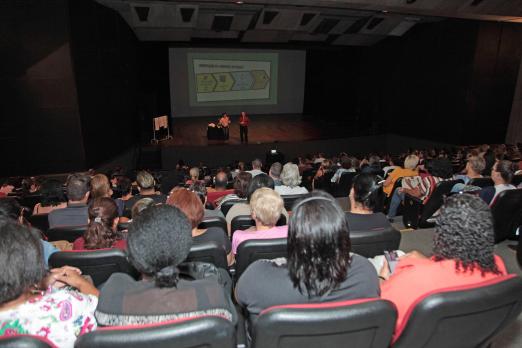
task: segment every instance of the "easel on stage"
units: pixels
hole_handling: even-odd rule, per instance
[[[151,144],[157,144],[161,141],[168,140],[173,138],[170,134],[170,129],[168,121],[168,117],[167,115],[163,115],[163,116],[156,117],[152,119],[153,138],[151,140]],[[167,131],[167,135],[162,138],[158,138],[156,137],[157,133],[161,132],[164,133],[164,129],[168,130]]]

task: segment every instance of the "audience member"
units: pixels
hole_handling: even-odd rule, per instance
[[[204,184],[200,182],[201,183],[197,183],[190,185],[188,189],[196,194],[201,201],[203,205],[204,209],[204,218],[210,218],[214,217],[225,218],[221,210],[215,209],[208,209],[207,206],[208,199],[207,198],[208,192],[207,194],[207,189]]]
[[[275,187],[275,190],[281,195],[286,195],[305,194],[309,192],[305,187],[299,186],[301,182],[301,177],[299,173],[299,169],[297,165],[290,162],[287,162],[283,167],[281,174],[282,185]]]
[[[256,225],[246,230],[238,230],[232,233],[232,252],[236,255],[238,246],[244,241],[251,239],[262,239],[285,238],[287,235],[287,225],[281,226],[275,226],[284,210],[284,204],[280,195],[272,189],[265,187],[256,190],[252,195],[250,201],[251,215],[254,220]]]
[[[156,204],[153,199],[149,198],[142,198],[135,203],[131,210],[131,218],[133,219],[137,216],[144,210],[151,206],[157,205]]]
[[[385,177],[388,173],[399,167],[397,164],[400,163],[400,159],[399,158],[395,156],[392,156],[389,158],[388,165],[383,168],[383,173]]]
[[[496,161],[491,170],[491,178],[494,183],[494,187],[487,187],[482,189],[480,193],[480,197],[488,204],[490,205],[494,202],[496,197],[503,191],[517,188],[511,184],[514,174],[512,162],[506,160]]]
[[[260,174],[252,179],[249,186],[247,193],[247,202],[234,204],[227,213],[226,218],[228,229],[229,235],[231,232],[231,224],[232,220],[237,216],[244,215],[251,215],[251,208],[250,204],[251,198],[254,192],[258,189],[264,187],[274,189],[274,180],[269,176],[265,174]],[[282,214],[286,217],[286,221],[288,221],[288,212],[283,208]]]
[[[386,217],[383,213],[373,213],[376,206],[381,203],[384,197],[377,182],[377,178],[373,175],[363,173],[353,177],[352,186],[349,197],[350,203],[350,212],[346,213],[347,222],[351,231],[357,231],[382,230],[390,227],[390,224]]]
[[[334,169],[332,161],[328,159],[325,159],[317,170],[312,182],[312,189],[318,189],[328,191],[331,186],[331,179],[335,173],[333,169]]]
[[[361,173],[364,173],[378,175],[383,175],[383,170],[382,172],[380,161],[380,157],[375,155],[372,155],[364,165],[361,165]]]
[[[161,193],[155,191],[155,181],[152,175],[146,171],[140,171],[137,175],[136,181],[138,185],[139,194],[132,197],[125,202],[125,210],[130,211],[134,205],[137,201],[143,198],[149,198],[153,199],[156,204],[161,203],[165,203],[167,196]]]
[[[411,176],[416,176],[419,174],[416,168],[419,163],[419,157],[415,155],[410,155],[405,158],[404,163],[404,168],[400,167],[395,168],[388,176],[383,185],[383,190],[389,198],[393,194],[392,190],[396,181],[400,178]]]
[[[13,192],[15,188],[15,184],[13,179],[9,178],[5,179],[3,179],[2,183],[0,186],[0,198],[8,196],[9,194]]]
[[[40,191],[42,198],[40,202],[35,205],[33,211],[33,215],[43,214],[47,214],[56,209],[61,209],[67,207],[67,200],[64,193],[63,186],[61,182],[57,180],[50,179],[43,182]]]
[[[119,219],[118,214],[118,210],[115,202],[111,198],[103,197],[94,199],[90,204],[88,209],[89,219],[89,223],[84,235],[73,242],[73,250],[90,250],[108,248],[118,248],[124,250],[126,249],[126,243],[118,233],[117,228]]]
[[[106,175],[102,174],[95,174],[91,179],[91,191],[90,198],[91,200],[102,197],[106,197],[110,198],[113,194],[109,180]]]
[[[98,306],[95,314],[99,325],[110,326],[154,323],[183,318],[198,317],[207,314],[217,315],[232,321],[236,320],[234,307],[227,292],[222,285],[221,272],[211,276],[207,271],[205,277],[197,277],[197,274],[190,274],[194,280],[187,280],[181,270],[187,271],[197,267],[179,267],[186,258],[192,245],[191,224],[183,212],[174,206],[160,205],[151,207],[141,212],[133,221],[129,228],[128,241],[128,250],[129,260],[142,275],[142,279],[137,281],[124,273],[115,273],[107,281],[101,290]]]
[[[464,174],[456,175],[455,174],[454,179],[463,181],[463,183],[458,183],[453,186],[451,192],[458,192],[464,189],[464,187],[468,184],[471,179],[479,178],[483,177],[481,173],[485,168],[486,164],[484,159],[479,156],[470,156],[467,161]]]
[[[407,254],[401,258],[396,266],[394,273],[390,277],[387,263],[383,266],[379,276],[386,280],[381,283],[382,298],[392,301],[397,306],[398,314],[397,327],[401,327],[409,310],[422,296],[438,290],[450,287],[475,284],[506,274],[506,270],[502,260],[494,254],[494,234],[492,217],[487,205],[476,196],[468,194],[458,194],[449,197],[441,209],[440,214],[436,219],[436,224],[433,246],[433,256],[429,258],[415,251]]]
[[[331,182],[334,183],[339,183],[339,181],[343,173],[355,172],[357,167],[353,166],[353,163],[352,158],[346,155],[343,155],[340,160],[340,167],[331,178]]]
[[[66,189],[68,200],[66,208],[56,209],[50,212],[48,216],[49,226],[51,228],[60,227],[83,226],[87,226],[88,214],[88,209],[87,204],[90,194],[90,177],[82,174],[73,174],[68,177],[66,185]]]
[[[30,334],[44,337],[59,347],[73,347],[77,336],[95,330],[97,325],[93,315],[97,302],[98,290],[89,282],[82,277],[80,270],[67,266],[52,270],[46,273],[40,240],[37,235],[27,228],[19,224],[4,220],[0,225],[0,264],[10,269],[0,273],[0,335]],[[78,290],[62,286],[66,285]]]
[[[253,177],[255,177],[257,175],[264,173],[262,170],[262,163],[260,159],[256,159],[252,161],[252,170],[248,171],[252,176]]]
[[[218,205],[217,209],[220,209],[222,204],[227,201],[246,201],[247,197],[247,192],[250,182],[252,179],[252,175],[248,172],[240,172],[234,180],[233,187],[233,193],[228,194],[224,196],[217,201]]]
[[[366,258],[350,252],[351,245],[348,225],[343,211],[333,197],[323,192],[317,191],[298,202],[293,207],[288,229],[288,259],[259,260],[250,265],[238,281],[235,292],[238,303],[247,309],[254,321],[262,310],[275,305],[339,301],[354,299],[379,297],[379,282],[374,268]]]
[[[115,202],[118,208],[118,215],[121,216],[123,215],[125,208],[125,202],[132,198],[132,182],[128,177],[124,176],[120,176],[117,180],[115,189],[118,193],[119,198],[115,198]]]
[[[18,223],[22,225],[29,225],[24,216],[24,208],[20,204],[16,198],[7,197],[0,200],[0,222],[5,221],[13,221]],[[43,262],[47,268],[49,256],[59,250],[50,243],[42,239],[40,234],[40,241],[42,248],[43,258]]]
[[[195,183],[199,181],[200,171],[201,170],[197,167],[192,167],[189,171],[190,179],[189,179],[184,183],[187,185],[189,185]]]
[[[232,189],[227,189],[228,183],[228,176],[226,172],[220,169],[216,174],[214,181],[214,187],[207,188],[207,202],[211,204],[211,205],[215,205],[216,200],[217,200],[224,196],[231,194],[235,191]]]
[[[280,178],[282,167],[281,163],[277,162],[276,162],[272,164],[269,170],[269,176],[273,179],[274,183],[274,186],[278,186],[282,185],[282,182]]]

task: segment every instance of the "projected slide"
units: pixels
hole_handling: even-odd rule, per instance
[[[269,53],[240,53],[202,54],[187,54],[190,75],[189,80],[189,87],[192,105],[204,105],[216,103],[232,105],[251,104],[277,104],[277,54]]]

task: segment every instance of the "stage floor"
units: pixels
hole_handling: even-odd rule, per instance
[[[349,135],[347,131],[347,125],[340,124],[339,120],[329,123],[324,119],[319,120],[309,116],[284,114],[286,115],[272,115],[250,116],[249,137],[249,143],[254,144],[259,144],[281,142],[298,142],[314,140],[319,140],[345,137]],[[240,145],[239,120],[239,115],[231,115],[232,123],[230,127],[229,140],[225,141],[207,139],[207,125],[211,122],[217,122],[218,117],[205,117],[177,118],[171,119],[171,127],[173,134],[173,139],[160,142],[160,146],[201,146],[225,144],[226,145]]]

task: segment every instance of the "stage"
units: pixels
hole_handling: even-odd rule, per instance
[[[369,134],[355,127],[351,127],[339,120],[328,122],[326,117],[320,119],[310,116],[281,114],[275,115],[250,116],[249,139],[249,144],[260,144],[280,142],[298,142],[336,138],[340,138],[352,135]],[[231,115],[232,122],[229,133],[229,140],[207,140],[207,125],[212,122],[217,124],[219,116],[213,117],[170,118],[173,139],[160,142],[159,146],[163,147],[178,146],[236,145],[241,145],[239,129],[239,115]]]

